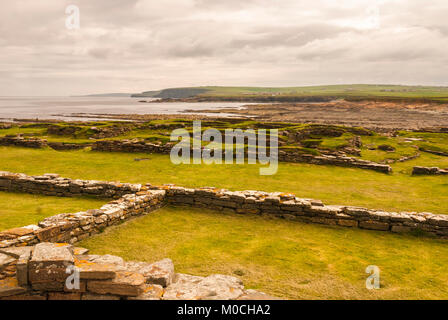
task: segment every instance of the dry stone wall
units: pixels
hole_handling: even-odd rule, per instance
[[[5,191],[22,192],[36,194],[41,194],[53,196],[81,196],[85,195],[103,198],[118,198],[126,194],[135,193],[141,190],[142,186],[139,184],[134,184],[114,182],[105,182],[90,180],[74,180],[67,178],[62,178],[57,174],[46,174],[39,176],[30,176],[19,173],[13,173],[0,171],[0,191]]]
[[[233,191],[211,188],[193,189],[167,185],[158,188],[166,191],[166,200],[173,205],[186,205],[195,207],[229,211],[241,214],[252,214],[267,215],[297,221],[347,227],[354,227],[371,230],[388,231],[399,233],[418,231],[442,238],[448,238],[448,216],[429,213],[403,212],[387,212],[379,210],[372,210],[360,207],[331,205],[325,205],[319,200],[297,198],[294,194],[284,193],[269,193],[257,191]]]
[[[40,176],[31,176],[0,171],[0,191],[15,191],[63,196],[94,195],[101,197],[120,197],[106,204],[99,209],[75,213],[62,213],[45,219],[37,224],[0,232],[0,248],[34,245],[40,242],[62,242],[75,243],[100,232],[105,228],[127,219],[149,213],[167,203],[173,205],[186,205],[195,207],[229,211],[241,214],[250,214],[267,215],[296,221],[372,230],[389,231],[399,233],[418,231],[442,238],[448,238],[448,216],[429,213],[405,212],[388,212],[359,207],[335,205],[326,205],[318,200],[299,198],[289,193],[270,193],[258,191],[230,191],[222,189],[208,188],[191,189],[172,185],[157,186],[134,184],[125,184],[106,182],[64,179],[52,173]]]
[[[31,148],[43,148],[47,146],[47,141],[43,139],[31,137],[24,137],[20,135],[15,136],[14,134],[14,136],[10,136],[0,137],[0,146],[15,146]]]
[[[140,191],[135,194],[127,194],[117,200],[112,201],[97,209],[74,213],[63,213],[49,217],[43,220],[36,225],[31,225],[7,230],[0,232],[0,248],[16,247],[34,245],[41,242],[62,242],[75,243],[91,236],[99,233],[106,228],[120,223],[131,218],[138,216],[145,215],[161,207],[164,202],[165,191],[161,190],[150,190],[146,191]]]

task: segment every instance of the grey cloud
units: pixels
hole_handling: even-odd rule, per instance
[[[259,85],[270,86],[354,82],[384,82],[434,84],[446,85],[448,38],[446,19],[448,4],[445,0],[343,0],[338,2],[325,0],[249,0],[245,1],[191,0],[41,0],[37,1],[18,0],[2,4],[0,15],[0,95],[51,94],[55,92],[68,95],[96,91],[141,91],[155,88],[196,85]],[[65,27],[65,7],[69,4],[78,5],[81,11],[81,29],[69,31]],[[367,7],[377,5],[380,12],[380,25],[371,27],[367,23]]]

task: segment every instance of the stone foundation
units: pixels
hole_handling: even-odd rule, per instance
[[[169,185],[159,186],[115,183],[66,179],[54,174],[48,174],[41,176],[30,176],[0,171],[0,191],[15,191],[68,196],[75,196],[88,194],[103,197],[116,197],[123,194],[119,199],[110,202],[99,209],[76,213],[64,213],[47,218],[35,225],[12,229],[0,232],[0,248],[15,246],[33,245],[42,241],[75,243],[99,232],[105,228],[132,217],[146,214],[165,204],[178,205],[185,205],[216,210],[224,210],[242,214],[259,214],[303,222],[385,231],[400,233],[416,231],[442,238],[448,238],[448,215],[439,215],[430,213],[402,212],[388,212],[358,207],[335,205],[325,205],[319,200],[299,198],[289,193],[270,193],[259,191],[231,191],[214,188],[203,188],[193,189]],[[72,185],[78,186],[75,192],[70,189]]]
[[[162,145],[150,143],[146,142],[142,140],[103,140],[101,141],[95,141],[92,147],[92,151],[109,152],[116,152],[139,153],[152,153],[169,154],[173,145]]]

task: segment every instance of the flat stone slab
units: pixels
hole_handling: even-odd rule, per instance
[[[30,228],[26,228],[23,227],[19,228],[15,228],[3,231],[0,234],[3,236],[8,236],[8,235],[12,237],[19,237],[31,234],[35,231],[34,230]]]
[[[76,255],[87,255],[89,251],[89,249],[78,247],[74,247],[73,250],[73,254]]]
[[[51,243],[38,243],[35,247],[32,257],[31,262],[69,262],[73,264],[74,260],[73,256],[69,249],[69,245],[65,244]]]
[[[69,274],[66,273],[67,267],[74,264],[74,258],[70,251],[70,246],[62,244],[46,243],[38,243],[35,247],[33,254],[28,266],[29,276],[29,281],[35,290],[54,290],[58,291],[63,289],[63,284],[68,276]],[[61,283],[62,287],[58,284]]]
[[[8,255],[1,253],[0,254],[0,270],[1,270],[6,267],[10,265],[16,261],[17,259],[9,255]]]
[[[161,287],[166,287],[172,283],[175,275],[174,270],[174,265],[171,259],[164,259],[157,262],[151,264],[143,262],[126,262],[126,269],[130,271],[136,272],[142,274],[146,279],[146,283],[151,284],[155,284],[163,286]]]
[[[124,260],[120,257],[112,255],[107,254],[105,255],[82,255],[76,256],[76,259],[81,260],[85,260],[89,262],[99,263],[104,264],[112,264],[118,266],[124,267],[126,265],[125,264]]]
[[[88,282],[87,286],[87,290],[90,292],[100,294],[107,294],[123,296],[138,296],[142,293],[145,288],[145,279],[142,274],[131,272],[122,271],[116,273],[116,277],[112,280],[96,281],[92,281]]]
[[[10,247],[12,248],[8,248],[0,249],[0,253],[8,255],[17,259],[18,259],[22,256],[26,256],[25,255],[29,256],[31,253],[33,249],[33,247]]]
[[[81,260],[75,259],[75,266],[78,270],[80,275],[80,279],[85,280],[83,279],[96,280],[102,280],[113,279],[115,276],[117,271],[121,271],[115,264],[105,263],[99,263],[93,262],[86,260]]]
[[[206,277],[200,277],[181,274],[177,274],[176,282],[167,287],[163,297],[164,300],[235,300],[244,294],[244,288],[240,279],[231,276],[223,275],[213,275]]]
[[[129,297],[126,299],[131,300],[161,300],[164,293],[165,292],[162,286],[153,284],[149,284],[147,285],[146,285],[143,291],[143,293],[136,297]]]
[[[8,277],[8,278],[1,280],[0,281],[0,297],[7,297],[22,294],[26,292],[25,288],[19,286],[16,278],[14,277]]]

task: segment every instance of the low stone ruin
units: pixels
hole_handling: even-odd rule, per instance
[[[448,175],[448,169],[441,169],[437,167],[426,167],[416,166],[413,168],[412,175]]]
[[[93,194],[99,197],[116,197],[120,194],[124,194],[119,198],[106,204],[99,209],[75,213],[63,213],[47,218],[35,225],[7,230],[0,232],[0,248],[15,246],[34,245],[40,242],[68,242],[72,244],[101,232],[105,228],[131,218],[147,214],[167,204],[174,205],[183,205],[242,214],[257,214],[303,222],[401,233],[417,231],[440,238],[448,238],[448,215],[435,214],[423,212],[389,212],[358,207],[338,205],[325,205],[319,200],[299,198],[290,193],[251,191],[232,191],[210,187],[193,189],[169,185],[160,186],[133,184],[127,184],[82,180],[72,180],[53,174],[38,176],[0,172],[0,190],[70,196]],[[75,184],[78,188],[73,192],[71,186]]]
[[[0,232],[0,248],[15,246],[25,246],[32,245],[42,242],[64,242],[75,243],[91,236],[99,233],[108,227],[119,224],[121,222],[137,216],[145,215],[161,207],[164,202],[165,191],[153,190],[151,191],[141,191],[134,194],[128,194],[117,200],[107,203],[99,209],[82,212],[72,213],[63,213],[46,218],[38,223],[38,225],[33,225],[10,229]]]
[[[91,180],[84,180],[63,178],[56,174],[46,174],[39,176],[30,176],[23,174],[6,172],[0,171],[0,191],[5,191],[22,192],[34,194],[41,194],[51,196],[66,196],[70,197],[77,196],[90,196],[102,198],[118,198],[126,194],[134,193],[141,191],[142,185],[138,184],[121,183],[117,182],[106,182]]]
[[[4,137],[0,137],[0,146],[15,146],[31,148],[43,148],[47,146],[47,140],[42,139],[34,137],[25,137],[21,135],[8,135]]]
[[[141,153],[152,153],[169,154],[173,145],[167,144],[163,145],[146,142],[143,140],[136,139],[134,140],[107,140],[95,141],[92,147],[92,151],[111,152]]]
[[[353,157],[329,155],[318,155],[304,154],[293,149],[282,149],[280,148],[278,152],[278,161],[298,163],[309,163],[319,165],[331,165],[358,168],[372,170],[384,173],[389,173],[393,170],[388,164],[381,164]],[[95,141],[92,147],[92,151],[113,152],[144,153],[152,153],[169,154],[173,145],[171,144],[157,144],[149,143],[138,139],[136,140],[111,140]]]
[[[332,165],[337,166],[358,168],[377,171],[378,172],[385,173],[387,174],[392,172],[392,168],[386,164],[382,164],[374,162],[353,157],[345,156],[323,155],[318,156],[291,151],[286,151],[279,149],[279,160],[286,162],[303,163],[307,163],[319,165]]]
[[[175,273],[173,262],[169,259],[164,259],[153,263],[126,261],[119,257],[110,255],[89,255],[87,249],[79,248],[63,243],[52,243],[44,242],[34,246],[0,249],[0,300],[179,300],[225,300],[276,299],[263,293],[245,289],[241,280],[231,276],[214,274],[206,277]]]

